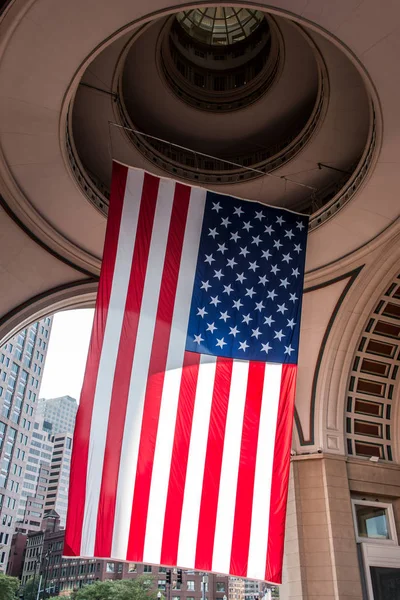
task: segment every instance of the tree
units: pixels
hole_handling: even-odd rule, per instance
[[[36,600],[38,589],[39,584],[39,580],[37,576],[34,580],[34,578],[30,578],[26,583],[24,587],[24,589],[23,596],[24,600]]]
[[[16,577],[11,577],[1,574],[0,575],[0,600],[15,600],[16,595],[19,588],[19,581]]]
[[[151,589],[152,581],[142,578],[128,580],[106,581],[102,582],[98,581],[92,584],[83,586],[82,588],[74,592],[71,597],[72,600],[157,600],[157,593]]]

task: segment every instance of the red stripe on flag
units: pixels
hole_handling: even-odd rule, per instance
[[[212,401],[207,447],[204,472],[201,503],[200,508],[195,563],[195,569],[211,571],[212,567],[213,550],[221,471],[225,432],[233,365],[233,360],[221,357],[217,359]]]
[[[112,181],[110,206],[106,232],[105,242],[96,307],[85,374],[75,426],[69,492],[68,513],[64,547],[64,556],[79,556],[81,552],[81,545],[82,527],[86,497],[86,484],[90,433],[94,398],[106,324],[115,266],[128,168],[114,162]]]
[[[142,562],[144,545],[153,463],[161,401],[176,292],[191,189],[190,187],[177,183],[174,197],[159,298],[145,397],[137,467],[127,554],[127,559]]]
[[[177,563],[180,527],[186,476],[194,408],[196,393],[200,360],[200,354],[185,352],[178,402],[176,423],[171,461],[170,473],[166,505],[160,564],[173,565]]]
[[[261,411],[265,369],[265,363],[250,361],[249,366],[248,380],[244,413],[239,465],[235,511],[231,550],[230,573],[237,576],[246,577],[247,571],[250,537],[252,513],[253,496],[257,451],[260,415]]]
[[[107,435],[104,458],[102,480],[99,501],[94,555],[109,557],[111,553],[119,468],[131,374],[132,365],[136,344],[137,333],[150,245],[159,186],[159,179],[149,174],[145,174],[137,226],[136,235],[129,282],[114,377]]]
[[[282,568],[288,487],[290,463],[290,453],[292,441],[292,436],[295,396],[297,365],[288,364],[282,366],[282,373],[280,394],[277,419],[277,426],[275,440],[271,490],[268,543],[265,580],[276,583],[282,583]]]

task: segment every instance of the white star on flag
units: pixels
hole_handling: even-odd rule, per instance
[[[223,338],[218,339],[217,337],[217,341],[216,346],[218,346],[222,348],[226,345],[228,344],[224,341],[224,338]]]
[[[282,312],[280,313],[284,314],[284,312],[288,310],[285,305],[285,303],[284,303],[281,305],[278,304],[278,307],[277,312]]]
[[[214,240],[216,236],[219,235],[216,229],[216,228],[211,229],[210,227],[209,232],[209,236],[213,237]]]
[[[243,225],[243,229],[245,229],[248,233],[250,229],[254,227],[250,224],[250,221],[246,222],[245,221]]]
[[[231,285],[230,283],[228,286],[224,285],[224,288],[223,293],[225,293],[229,295],[230,295],[233,290],[232,286]]]
[[[274,339],[279,339],[280,342],[282,338],[285,337],[285,336],[282,331],[281,329],[280,331],[276,331],[274,332],[275,334]]]
[[[285,350],[284,353],[289,355],[290,356],[293,351],[294,353],[294,348],[291,347],[291,345],[287,346],[285,346]]]
[[[215,306],[216,306],[222,302],[219,300],[219,296],[217,295],[213,297],[211,295],[211,299],[210,304],[214,305]]]
[[[262,345],[262,350],[260,350],[266,352],[267,355],[269,351],[270,350],[272,349],[272,347],[269,343],[268,341],[267,343],[263,344]]]
[[[240,310],[240,309],[243,305],[240,300],[239,298],[238,300],[234,301],[233,304],[233,308],[235,308],[239,310]]]
[[[257,293],[255,292],[253,287],[251,288],[246,288],[246,292],[245,296],[249,296],[251,298]]]
[[[227,266],[231,267],[233,269],[236,264],[237,266],[237,264],[234,259],[233,257],[232,259],[228,259],[227,264]]]

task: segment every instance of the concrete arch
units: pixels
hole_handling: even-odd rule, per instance
[[[320,372],[317,384],[317,412],[318,418],[316,422],[318,445],[327,451],[346,455],[345,430],[345,422],[346,404],[352,369],[362,335],[377,306],[392,282],[397,279],[400,269],[400,235],[396,235],[376,252],[363,264],[357,265],[363,269],[344,299],[332,329],[322,358]],[[397,419],[398,406],[393,412],[391,419],[394,426]],[[398,389],[398,376],[394,383]],[[391,434],[394,439],[397,434]]]

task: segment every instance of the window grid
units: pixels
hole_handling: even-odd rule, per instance
[[[369,318],[362,334],[353,360],[352,369],[348,383],[346,404],[345,427],[348,455],[364,457],[376,457],[383,460],[393,461],[392,432],[392,422],[394,411],[392,406],[396,393],[396,382],[400,361],[400,274],[375,305],[375,310]]]

